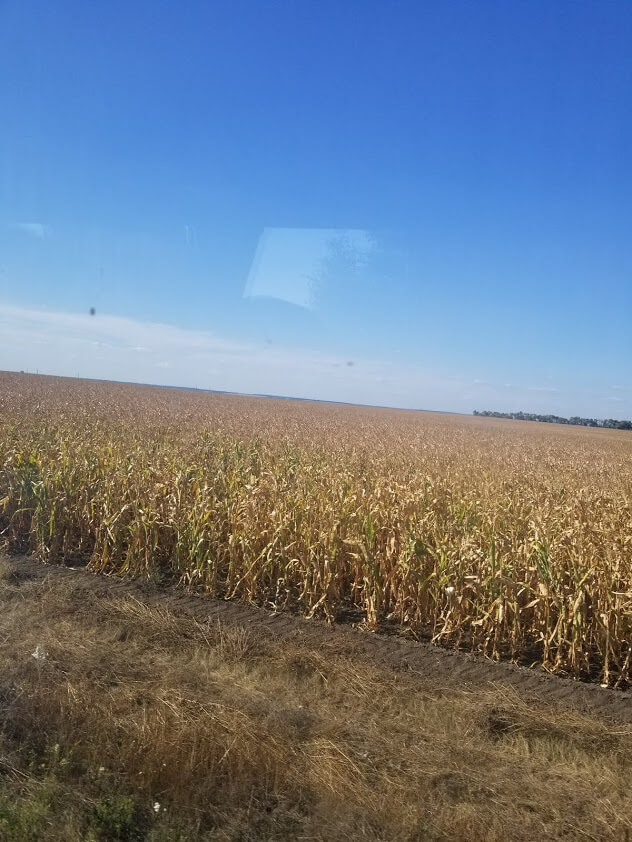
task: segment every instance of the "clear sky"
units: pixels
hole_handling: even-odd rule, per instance
[[[468,412],[481,408],[631,418],[632,412],[632,6],[629,0],[496,2],[307,0],[186,2],[2,0],[0,4],[0,368]]]

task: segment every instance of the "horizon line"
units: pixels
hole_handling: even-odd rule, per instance
[[[109,383],[159,389],[166,389],[197,392],[209,394],[218,394],[239,397],[250,397],[291,401],[311,402],[363,408],[395,410],[405,412],[425,412],[437,414],[449,414],[470,417],[475,412],[461,412],[454,410],[440,410],[405,407],[387,404],[373,404],[289,395],[283,395],[268,393],[255,393],[171,384],[159,384],[137,381],[132,381],[74,375],[66,375],[50,374],[45,372],[11,369],[0,369],[0,374],[14,374],[27,376],[74,380],[81,380],[98,383]]]

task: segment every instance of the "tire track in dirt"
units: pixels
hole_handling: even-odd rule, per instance
[[[613,721],[632,725],[632,692],[614,690],[551,675],[542,670],[529,669],[507,662],[492,662],[480,655],[451,650],[391,635],[368,633],[344,624],[330,625],[320,620],[310,620],[287,613],[274,614],[264,609],[190,594],[171,586],[154,586],[143,582],[111,576],[97,576],[84,569],[45,564],[31,557],[2,556],[2,560],[10,564],[17,579],[44,581],[47,577],[64,578],[103,598],[130,595],[146,604],[188,615],[199,621],[216,621],[261,632],[280,642],[290,641],[350,658],[355,658],[387,668],[407,672],[419,680],[420,685],[433,689],[472,691],[511,688],[526,700],[560,704],[600,715]]]

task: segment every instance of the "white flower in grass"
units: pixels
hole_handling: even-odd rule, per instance
[[[153,807],[154,813],[157,814],[160,812],[161,808],[161,806],[159,802],[157,801],[155,801]]]
[[[37,660],[42,660],[46,658],[46,652],[41,644],[38,643],[31,656]]]
[[[445,592],[448,597],[452,597],[454,595],[455,591],[455,587],[453,586],[448,586],[445,588]]]

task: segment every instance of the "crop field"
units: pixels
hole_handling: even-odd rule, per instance
[[[95,571],[173,581],[212,596],[337,620],[352,618],[372,629],[396,629],[450,646],[470,649],[619,687],[629,685],[632,654],[632,433],[450,415],[235,396],[0,373],[0,533],[9,550],[30,551],[49,561],[85,562]]]

